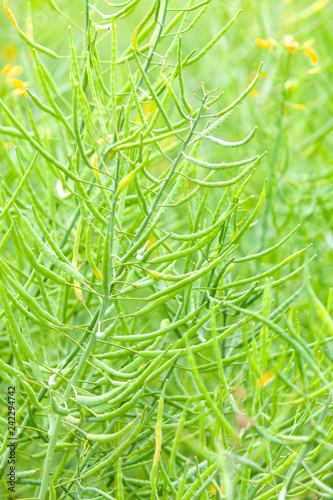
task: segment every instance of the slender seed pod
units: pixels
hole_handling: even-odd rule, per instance
[[[181,35],[179,38],[177,55],[178,59],[178,68],[177,66],[178,73],[180,90],[181,94],[181,97],[184,107],[192,116],[193,110],[187,101],[185,94],[185,90],[183,74],[183,65],[181,55],[182,57],[181,46],[181,39],[182,41]]]
[[[0,214],[0,220],[4,217],[14,203],[21,190],[24,185],[24,184],[28,178],[37,158],[37,153],[36,153],[33,160],[30,165],[29,167],[23,176],[17,188],[13,194],[11,198],[3,209]]]
[[[152,16],[155,11],[158,12],[158,10],[157,1],[155,0],[152,6],[146,15],[135,29],[132,36],[132,47],[133,51],[138,52],[138,37],[143,28]]]
[[[7,429],[1,446],[0,447],[0,456],[3,455],[7,458],[5,454],[6,452],[6,448],[8,451],[8,445],[10,441],[11,437],[10,433],[10,429],[11,428]],[[17,422],[19,422],[19,420],[27,404],[27,399],[22,406],[16,411],[15,418],[10,421],[9,426],[10,427],[14,427]],[[1,359],[0,362],[1,364]]]
[[[116,35],[115,18],[114,14],[111,18],[111,59],[110,86],[111,92],[112,114],[112,122],[114,127],[114,131],[117,135],[117,129],[116,131],[117,123],[117,116],[116,93]]]
[[[139,422],[134,430],[131,434],[115,451],[110,453],[105,459],[98,464],[89,469],[85,473],[85,477],[87,478],[95,474],[99,470],[111,465],[116,462],[116,461],[127,448],[139,434],[142,428],[144,422],[145,416],[145,408]]]
[[[233,147],[238,147],[246,144],[252,139],[256,132],[258,128],[257,125],[244,139],[240,141],[230,142],[224,141],[220,139],[218,139],[212,136],[203,135],[202,138],[207,139],[212,142],[221,146],[230,148]]]
[[[35,469],[31,470],[23,471],[16,472],[16,477],[20,479],[25,478],[29,478],[35,475],[39,472],[40,469]]]
[[[20,214],[20,220],[23,224],[22,227],[26,232],[32,238],[38,249],[49,261],[70,276],[77,280],[81,284],[85,283],[85,278],[75,269],[67,263],[67,259],[61,260],[55,253],[51,251],[39,236],[30,223],[26,217]]]
[[[159,400],[158,408],[157,421],[155,431],[156,435],[155,436],[155,451],[154,456],[153,465],[151,470],[150,479],[152,490],[152,494],[151,498],[155,498],[157,493],[156,488],[157,487],[156,480],[156,476],[157,468],[159,463],[162,443],[162,424],[163,406],[166,387],[168,381],[166,381],[161,392]]]
[[[18,24],[13,14],[8,5],[8,0],[4,0],[4,5],[5,11],[10,21],[22,39],[31,47],[55,59],[59,59],[59,55],[57,54],[53,51],[41,45],[36,43],[32,40],[20,29]]]
[[[173,129],[166,112],[163,107],[162,104],[156,94],[145,72],[137,55],[134,51],[134,56],[139,69],[140,73],[148,88],[152,98],[164,119],[168,128],[171,130]]]
[[[74,138],[74,134],[69,125],[61,110],[53,98],[49,88],[50,86],[50,81],[44,68],[38,58],[36,53],[33,51],[36,66],[39,78],[41,82],[42,87],[47,100],[53,112],[51,113],[56,119],[62,123],[72,138]]]
[[[21,346],[16,345],[15,341],[15,337],[10,323],[9,322],[6,317],[5,321],[6,327],[8,334],[8,342],[11,350],[19,368],[21,372],[25,375],[27,375],[27,371],[24,365],[23,360],[23,352],[21,348]]]
[[[35,219],[39,227],[53,251],[59,258],[69,265],[71,265],[70,261],[67,258],[59,248],[48,231],[47,230],[37,212],[34,205],[32,205],[32,208]]]
[[[32,100],[35,105],[39,107],[42,111],[49,114],[56,119],[57,115],[54,110],[50,107],[41,102],[35,94],[29,89],[27,89],[27,92],[29,96]]]
[[[35,359],[34,354],[31,349],[30,346],[26,341],[23,336],[10,307],[8,301],[3,285],[0,282],[0,295],[2,304],[6,312],[6,318],[10,326],[10,330],[12,330],[15,337],[20,347],[29,359],[33,360]]]
[[[106,443],[110,442],[115,441],[123,437],[135,426],[138,421],[140,417],[141,416],[137,416],[135,419],[126,426],[114,433],[110,434],[95,434],[85,433],[86,438],[93,441],[101,443]]]
[[[117,462],[117,466],[116,483],[116,488],[118,500],[124,500],[124,491],[123,484],[122,465],[122,458],[120,457]]]
[[[86,251],[88,260],[94,274],[100,281],[104,280],[101,273],[97,267],[93,259],[91,252],[91,224],[89,224],[88,229],[86,235]]]
[[[148,151],[148,154],[146,158],[133,170],[127,175],[119,182],[117,190],[115,194],[115,199],[117,199],[122,191],[129,185],[141,170],[147,161],[150,153]]]
[[[13,226],[14,222],[12,222],[9,228],[2,239],[2,240],[0,244],[0,252],[2,252],[2,251],[9,239],[11,235],[11,233]]]
[[[85,164],[88,168],[93,168],[91,165],[83,144],[81,134],[79,127],[79,108],[78,103],[79,87],[79,83],[76,82],[74,86],[73,99],[73,125],[75,136],[76,141],[80,155],[83,160]],[[73,173],[73,180],[80,181]]]
[[[17,233],[18,239],[23,250],[29,262],[33,268],[45,277],[58,284],[62,285],[66,285],[67,281],[63,278],[59,276],[55,273],[39,263],[36,258],[32,250],[26,245],[22,234],[18,226],[15,228]]]
[[[210,163],[198,160],[198,159],[190,157],[188,157],[184,154],[185,158],[190,162],[195,164],[201,167],[206,168],[212,170],[222,170],[228,168],[233,168],[245,165],[249,163],[253,163],[258,157],[251,158],[242,160],[237,162],[229,163]]]
[[[174,91],[170,82],[164,72],[163,68],[162,66],[160,74],[162,78],[169,93],[177,108],[177,109],[182,117],[185,119],[187,119],[187,117],[180,105],[177,97]]]
[[[242,11],[243,10],[239,10],[235,16],[228,22],[226,26],[222,28],[220,32],[205,46],[198,54],[190,59],[187,63],[187,65],[193,64],[195,62],[201,59],[208,51],[225,33],[234,23]]]
[[[241,55],[247,29],[235,17],[209,34],[214,8],[212,0],[188,0],[184,3],[155,0],[146,8],[137,0],[83,2],[82,12],[73,10],[75,21],[69,20],[63,3],[47,0],[44,13],[57,34],[64,21],[69,25],[69,37],[56,50],[36,44],[40,29],[27,1],[27,27],[24,33],[15,17],[18,6],[4,0],[9,27],[21,39],[20,54],[32,51],[35,75],[10,60],[15,47],[6,47],[7,64],[1,69],[1,108],[0,145],[4,166],[0,183],[0,375],[7,418],[0,417],[0,478],[5,479],[15,441],[17,453],[23,456],[25,445],[41,470],[20,470],[16,476],[26,495],[43,500],[66,496],[73,498],[208,500],[226,498],[236,500],[330,495],[332,422],[331,317],[333,292],[324,299],[328,275],[327,259],[320,258],[318,268],[326,270],[311,281],[307,278],[313,259],[308,242],[298,245],[299,238],[315,236],[320,248],[319,216],[328,221],[327,179],[332,169],[313,169],[307,176],[309,150],[326,148],[332,119],[300,141],[298,135],[306,133],[306,127],[296,128],[285,112],[300,107],[289,101],[295,51],[308,54],[316,65],[313,49],[286,36],[282,41],[256,39],[257,49],[278,52],[286,75],[281,83],[271,57],[270,74],[257,101],[262,62],[241,89],[240,65],[247,80],[251,47]],[[253,185],[255,169],[264,156],[257,156],[256,145],[264,140],[269,148],[275,140],[266,210],[261,221],[260,214],[267,188]],[[292,232],[275,240],[275,232],[303,212],[305,200],[313,208],[303,235]],[[292,166],[297,175],[297,149],[301,150],[303,175],[296,198],[291,195],[296,183],[287,183]],[[270,126],[275,112],[277,122],[258,139],[251,116]],[[222,74],[228,92],[205,87]],[[312,7],[297,14],[305,22],[314,12]],[[201,67],[206,82],[194,83]],[[281,95],[278,111],[271,95]],[[324,229],[325,244],[330,245],[329,229]],[[14,416],[15,406],[23,397],[24,404]],[[17,43],[5,29],[3,39]],[[204,34],[196,39],[194,32],[202,26]],[[36,88],[31,92],[21,72]],[[229,54],[237,64],[228,69]],[[284,92],[271,92],[280,82]],[[265,9],[265,23],[274,9]],[[237,92],[231,101],[221,104],[222,100]],[[274,167],[283,159],[279,175]],[[239,107],[250,96],[246,110]]]
[[[56,325],[61,326],[61,325],[57,318],[56,318],[40,307],[36,300],[27,292],[22,288],[20,284],[8,275],[7,274],[6,279],[11,286],[15,289],[20,297],[25,300],[34,311],[37,317],[44,319],[52,324]],[[3,263],[0,265],[3,266]]]
[[[42,405],[38,400],[34,391],[26,380],[20,379],[20,382],[24,388],[29,398],[33,405],[38,411],[42,411],[44,408]]]
[[[122,385],[121,387],[117,387],[108,392],[105,393],[99,396],[83,396],[77,395],[76,398],[76,402],[83,405],[90,407],[92,407],[97,406],[110,400],[115,397],[119,394],[121,393],[122,394],[124,389]]]
[[[107,134],[107,131],[105,121],[104,119],[102,110],[97,94],[93,77],[92,72],[90,60],[90,52],[86,52],[86,63],[88,79],[90,88],[92,93],[93,99],[94,104],[95,104],[100,123],[102,127],[102,133],[106,138]]]
[[[125,403],[117,409],[110,412],[99,414],[96,413],[95,416],[101,421],[105,421],[114,419],[126,414],[129,409],[133,408],[136,403],[143,395],[145,389],[145,385],[143,385],[141,389],[137,392],[134,395],[129,401]]]
[[[71,179],[76,180],[76,177],[68,171],[68,169],[54,158],[43,148],[39,144],[39,143],[32,138],[28,131],[23,128],[20,123],[11,112],[8,107],[7,107],[0,98],[0,105],[5,113],[11,121],[32,146],[36,151],[40,153],[43,157],[53,165],[62,172],[70,177]]]

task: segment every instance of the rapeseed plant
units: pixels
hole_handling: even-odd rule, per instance
[[[24,32],[13,7],[5,0],[5,11],[14,30],[31,52],[31,85],[17,79],[22,67],[4,65],[2,72],[8,85],[2,93],[0,139],[4,168],[1,189],[0,302],[2,358],[0,372],[3,384],[16,387],[17,489],[21,498],[186,499],[262,499],[332,497],[330,442],[333,434],[331,356],[327,348],[333,329],[330,313],[332,294],[324,306],[306,278],[305,286],[316,311],[314,335],[306,338],[300,328],[299,316],[294,304],[305,285],[291,290],[288,283],[305,274],[314,256],[308,244],[281,259],[271,258],[297,233],[298,226],[264,249],[255,240],[256,219],[265,203],[267,181],[262,181],[258,198],[249,193],[267,152],[254,150],[251,140],[262,132],[252,123],[244,123],[244,135],[236,140],[225,139],[229,119],[255,89],[263,67],[259,60],[254,77],[233,102],[226,104],[219,89],[208,90],[200,74],[194,96],[187,91],[187,70],[201,60],[237,25],[239,10],[205,46],[183,53],[184,36],[196,27],[211,1],[189,2],[185,7],[163,0],[141,6],[134,0],[117,5],[106,2],[85,3],[85,26],[69,25],[67,41],[58,49],[38,43],[31,14]],[[2,431],[0,469],[4,488],[10,435]],[[315,52],[286,36],[282,42],[289,53],[301,49],[316,63]],[[65,9],[48,0],[47,6],[67,21]],[[275,40],[257,39],[257,46],[273,50]],[[135,29],[128,32],[134,16]]]

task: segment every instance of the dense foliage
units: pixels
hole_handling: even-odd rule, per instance
[[[333,498],[332,463],[332,321],[329,265],[332,246],[330,141],[329,98],[326,86],[332,62],[318,59],[311,33],[319,29],[321,47],[325,47],[331,7],[326,1],[288,12],[279,25],[277,8],[266,1],[238,12],[236,2],[227,7],[210,0],[179,6],[179,2],[130,0],[118,5],[100,0],[90,3],[46,0],[45,4],[5,1],[3,26],[11,40],[2,40],[3,58],[0,94],[1,207],[0,278],[1,357],[0,372],[4,409],[1,421],[1,484],[6,498],[215,499]],[[16,494],[10,492],[5,478],[8,472],[7,387],[16,387]],[[312,86],[318,77],[318,89],[308,91],[310,104],[297,101],[301,86]],[[299,26],[292,37],[288,29],[297,13]]]

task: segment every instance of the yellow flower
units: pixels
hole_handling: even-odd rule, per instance
[[[15,66],[11,64],[7,64],[2,68],[1,73],[2,75],[6,76],[6,79],[8,83],[12,85],[15,89],[13,92],[14,95],[23,95],[21,94],[27,95],[26,86],[27,88],[28,83],[16,78],[15,77],[19,75],[23,72],[23,67],[21,66]]]
[[[275,375],[274,374],[271,370],[268,370],[263,376],[259,378],[258,383],[259,386],[263,388],[264,387],[270,382],[274,379]]]
[[[264,39],[257,38],[256,40],[256,44],[261,48],[267,49],[271,52],[273,51],[273,47],[278,45],[278,43],[273,39],[272,38]]]
[[[2,75],[6,76],[9,78],[13,78],[22,73],[23,71],[23,67],[21,66],[15,66],[11,64],[7,64],[7,65],[3,67],[2,72],[1,70]]]
[[[304,109],[306,108],[306,104],[296,104],[295,107],[295,109]]]
[[[313,64],[317,64],[318,62],[318,57],[314,50],[311,46],[305,47],[304,54],[309,56]]]
[[[5,45],[3,49],[2,48],[2,53],[4,60],[11,61],[15,61],[17,58],[17,48],[14,44],[10,43],[6,45]]]
[[[299,46],[299,42],[295,41],[292,35],[285,35],[283,40],[284,42],[285,47],[291,52],[294,52]]]
[[[146,249],[148,249],[152,246],[153,246],[155,242],[153,237],[151,235],[151,238],[150,236],[147,244]]]
[[[251,90],[251,95],[252,95],[256,98],[257,98],[261,95],[254,89]]]
[[[154,114],[157,108],[156,109],[156,105],[154,101],[150,101],[142,103],[142,108],[143,114],[145,118],[149,118],[150,115]],[[136,123],[140,123],[141,121],[139,115],[138,115],[136,119]]]
[[[26,89],[27,83],[17,79],[10,79],[10,82],[15,88],[12,93],[15,95],[27,95],[27,91]]]

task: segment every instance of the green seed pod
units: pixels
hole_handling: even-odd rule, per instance
[[[0,295],[2,303],[6,312],[6,320],[8,324],[15,337],[18,344],[27,357],[28,359],[35,360],[34,354],[29,344],[25,340],[13,314],[8,302],[4,288],[0,282]]]
[[[23,379],[20,379],[20,382],[24,388],[30,400],[35,408],[39,411],[45,410],[44,409],[43,405],[39,402],[34,391],[27,381]]]
[[[85,433],[86,438],[93,441],[101,443],[106,443],[114,441],[123,437],[135,426],[137,422],[140,417],[140,415],[139,415],[131,422],[129,424],[118,431],[112,434],[95,434]]]
[[[51,407],[53,412],[60,415],[64,416],[68,416],[70,414],[70,410],[59,404],[56,398],[50,392]]]
[[[111,452],[105,459],[98,464],[89,469],[85,472],[84,477],[87,478],[95,474],[101,469],[102,469],[113,464],[136,438],[138,436],[142,429],[145,417],[146,407],[143,412],[141,416],[140,421],[134,430],[131,434],[116,450]]]
[[[37,247],[39,251],[43,253],[48,260],[57,267],[68,275],[72,277],[82,284],[85,283],[85,278],[75,269],[71,266],[61,260],[56,254],[52,252],[42,240],[37,233],[33,228],[29,221],[20,213],[20,220],[23,224],[22,227],[30,236],[33,240]]]

